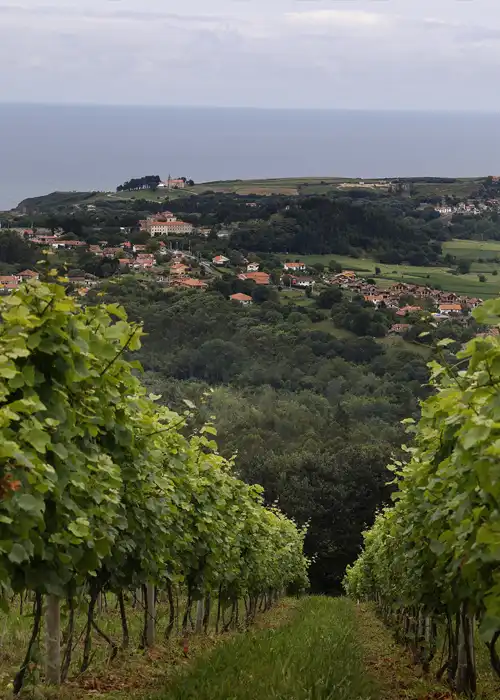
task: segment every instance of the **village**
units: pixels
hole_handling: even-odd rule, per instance
[[[445,320],[451,317],[465,319],[471,311],[482,303],[483,299],[460,296],[452,292],[445,292],[429,287],[399,282],[387,288],[382,288],[363,278],[358,277],[354,271],[343,271],[338,274],[323,280],[329,284],[337,285],[343,289],[348,290],[354,295],[362,295],[365,301],[378,308],[383,307],[394,310],[395,316],[403,320],[391,326],[390,333],[405,334],[411,327],[411,320],[419,317],[424,313],[430,314],[436,321]]]
[[[84,251],[96,257],[112,259],[118,262],[117,274],[136,273],[147,274],[161,286],[204,291],[213,279],[221,276],[251,282],[257,286],[272,286],[281,290],[302,290],[311,295],[315,290],[336,285],[353,299],[360,298],[374,307],[392,310],[396,321],[390,329],[391,334],[404,335],[423,314],[432,315],[436,322],[451,318],[465,320],[473,309],[482,303],[482,299],[463,296],[426,286],[397,282],[390,286],[381,286],[372,278],[360,277],[354,270],[345,270],[336,274],[321,272],[300,261],[283,260],[281,270],[264,271],[259,260],[248,261],[243,255],[238,266],[232,265],[229,258],[219,254],[208,260],[187,250],[178,250],[179,243],[177,239],[194,235],[207,238],[211,231],[178,219],[172,212],[166,211],[139,222],[139,230],[149,236],[147,243],[134,243],[128,240],[111,248],[105,240],[95,244],[89,244],[81,240],[69,240],[64,236],[47,231],[28,229],[17,231],[23,238],[40,247],[57,251]],[[38,272],[27,270],[18,274],[0,277],[0,295],[12,293],[24,280],[38,278]],[[100,282],[99,278],[87,273],[70,276],[67,281],[83,297]],[[239,292],[229,296],[234,302],[246,306],[254,303],[251,294]]]

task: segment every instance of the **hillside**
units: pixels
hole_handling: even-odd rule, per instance
[[[124,192],[54,192],[46,195],[30,197],[17,204],[16,211],[40,211],[55,207],[77,205],[84,203],[94,204],[111,199],[124,202],[130,200],[143,199],[154,202],[164,202],[188,196],[212,192],[245,196],[279,195],[288,196],[325,194],[346,191],[350,189],[362,189],[366,192],[388,192],[391,184],[396,182],[411,188],[411,195],[419,197],[456,197],[460,198],[472,196],[478,189],[485,178],[409,178],[378,180],[344,178],[340,177],[308,177],[215,181],[199,183],[184,190],[174,190],[168,193],[163,190],[151,191],[147,190]]]

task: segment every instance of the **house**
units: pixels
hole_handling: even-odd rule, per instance
[[[38,235],[30,240],[31,242],[38,245],[50,245],[56,247],[56,243],[60,240],[57,236],[52,235],[48,236],[42,235]]]
[[[126,258],[120,258],[118,261],[120,265],[131,267],[129,266],[133,266],[134,262],[132,259]]]
[[[257,272],[259,271],[260,263],[259,263],[253,262],[255,263],[249,263],[247,266],[247,272]]]
[[[146,245],[140,244],[134,244],[133,248],[133,252],[136,253],[141,253],[146,251]]]
[[[38,280],[39,278],[39,273],[35,272],[31,270],[25,270],[25,271],[18,273],[17,277],[22,281],[25,282],[31,280]]]
[[[469,309],[473,309],[476,308],[483,303],[483,300],[478,298],[470,298],[465,301],[466,305]]]
[[[123,254],[123,252],[122,248],[118,247],[110,247],[108,248],[104,248],[102,252],[102,255],[106,257],[111,257],[119,256]]]
[[[218,255],[212,259],[212,263],[217,266],[224,266],[229,262],[229,258],[226,257],[222,255]]]
[[[14,275],[11,275],[7,276],[0,276],[0,285],[4,286],[6,285],[10,285],[12,284],[17,286],[19,282],[19,280],[18,276]]]
[[[18,289],[18,284],[16,283],[7,283],[5,284],[0,284],[0,295],[4,296],[10,294],[17,289]]]
[[[314,279],[310,277],[292,277],[291,281],[293,286],[301,288],[310,288],[314,287],[315,283]]]
[[[179,275],[184,276],[188,270],[188,266],[185,265],[181,263],[175,263],[171,265],[170,270],[170,274],[173,275]]]
[[[404,293],[409,291],[410,287],[408,284],[402,283],[397,283],[390,288],[391,293]]]
[[[184,179],[180,178],[171,178],[170,175],[166,183],[161,183],[169,189],[184,189],[186,186],[186,182]]]
[[[213,230],[209,227],[198,227],[196,231],[197,234],[202,237],[207,238],[209,237],[212,231]]]
[[[84,247],[88,244],[86,242],[78,240],[62,240],[56,238],[56,240],[52,242],[52,247],[56,248],[72,249]]]
[[[153,268],[156,264],[156,260],[152,254],[139,254],[136,258],[134,265],[135,268],[148,269]]]
[[[270,275],[264,272],[254,272],[252,273],[243,273],[237,276],[241,280],[250,280],[254,282],[259,285],[270,285]]]
[[[422,309],[422,308],[418,306],[408,306],[410,305],[400,308],[396,313],[396,315],[400,317],[406,316],[408,314],[413,313],[417,313],[423,310]]]
[[[177,286],[184,288],[200,289],[201,290],[206,289],[207,283],[203,282],[202,280],[189,278],[179,278],[174,281],[172,285]]]
[[[390,328],[389,333],[393,334],[403,334],[407,332],[411,327],[410,324],[406,324],[399,323],[395,324]]]
[[[453,304],[457,302],[458,296],[454,293],[446,293],[438,292],[439,300],[442,304]]]
[[[87,278],[84,276],[80,276],[76,275],[78,276],[69,276],[68,279],[69,283],[77,287],[86,287],[88,284]]]
[[[305,271],[306,267],[305,263],[301,262],[284,262],[283,265],[285,271],[293,271],[291,272]]]
[[[385,302],[385,296],[383,295],[365,295],[364,297],[365,301],[371,303],[376,306],[378,307],[380,305]]]
[[[252,304],[253,302],[252,297],[242,293],[237,293],[230,296],[230,299],[244,306],[247,306]]]
[[[460,304],[452,303],[445,303],[440,305],[438,309],[440,314],[448,315],[453,314],[458,314],[462,313],[462,307]]]

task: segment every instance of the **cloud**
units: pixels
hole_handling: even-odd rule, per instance
[[[287,19],[291,24],[307,27],[316,27],[323,28],[328,26],[353,27],[374,27],[388,24],[389,16],[361,10],[341,10],[325,9],[323,10],[317,10],[298,12],[291,12],[286,14]]]
[[[20,0],[0,0],[0,62],[6,69],[0,72],[0,99],[7,101],[55,101],[113,103],[199,104],[274,107],[438,108],[485,107],[494,103],[500,108],[500,97],[490,88],[500,67],[500,5],[498,0],[420,0],[404,3],[400,0],[243,0],[189,0],[173,5],[162,0]]]

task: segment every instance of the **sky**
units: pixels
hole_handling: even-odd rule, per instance
[[[500,111],[500,0],[0,0],[0,102],[19,102],[303,108],[400,109]]]

